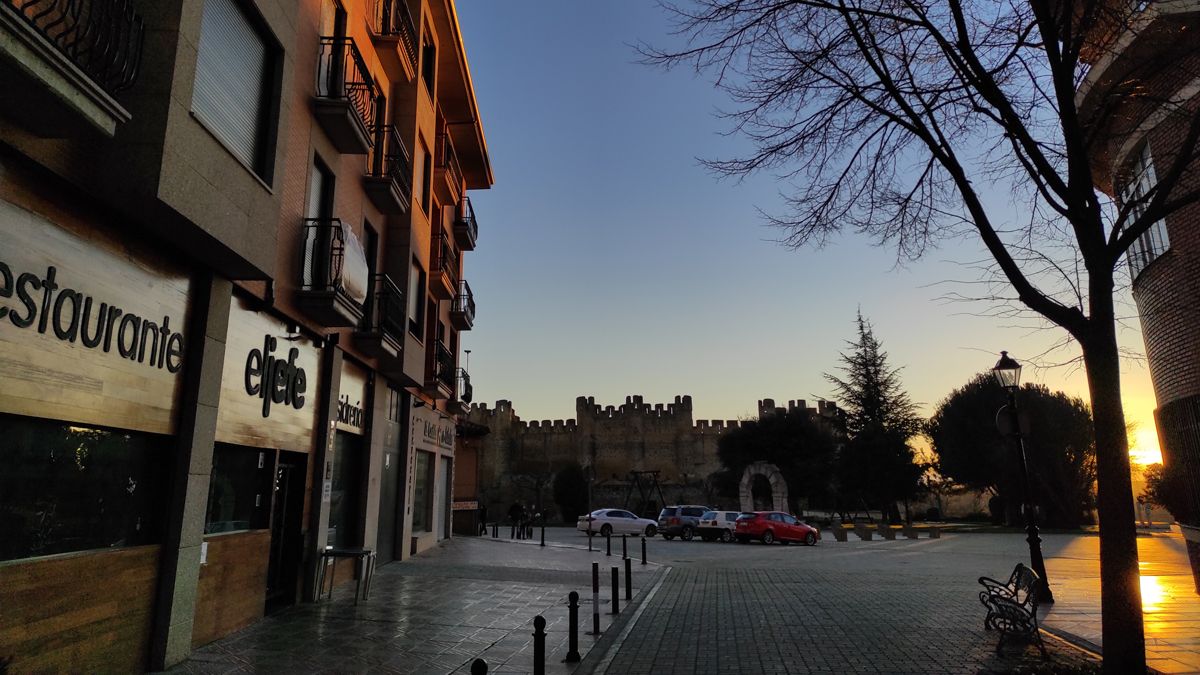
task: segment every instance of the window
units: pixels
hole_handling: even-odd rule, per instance
[[[739,514],[732,512],[727,512],[725,515],[725,520],[728,522],[735,522]]]
[[[435,89],[436,67],[437,49],[430,36],[430,27],[426,25],[424,33],[424,39],[422,49],[422,67],[421,76],[431,100],[434,98]]]
[[[260,177],[270,183],[271,177],[270,157],[274,152],[272,135],[276,76],[279,47],[271,41],[261,23],[249,17],[237,0],[206,0],[203,12],[191,111],[235,156]]]
[[[416,451],[416,465],[414,478],[412,530],[416,532],[432,532],[432,517],[433,513],[432,490],[434,478],[433,471],[434,471],[433,454],[425,451]]]
[[[359,530],[361,458],[361,437],[338,430],[335,434],[335,440],[327,543],[337,548],[350,548],[361,544]]]
[[[423,333],[424,319],[424,299],[426,290],[426,273],[414,257],[411,264],[407,299],[409,323],[409,332],[419,340],[424,341]]]
[[[1161,219],[1152,224],[1130,247],[1126,255],[1132,279],[1136,279],[1143,269],[1165,252],[1170,246],[1165,221]],[[1120,192],[1121,204],[1127,204],[1144,199],[1157,182],[1149,146],[1148,143],[1135,160],[1131,168],[1129,182]],[[1145,204],[1139,203],[1132,207],[1127,222],[1135,222],[1145,211]]]
[[[221,444],[216,444],[214,449],[204,532],[209,534],[267,528],[269,519],[274,455],[261,450]]]
[[[70,552],[161,543],[173,445],[169,437],[75,425],[63,422],[0,415],[0,438],[4,439],[4,466],[0,476],[0,561],[12,560]]]
[[[431,213],[431,202],[430,204],[433,166],[433,158],[431,153],[422,140],[421,145],[421,150],[423,158],[421,196],[421,204],[424,211],[427,215]]]

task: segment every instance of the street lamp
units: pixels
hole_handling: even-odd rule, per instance
[[[1008,432],[1015,440],[1015,445],[1019,460],[1022,483],[1022,511],[1024,515],[1032,568],[1043,580],[1038,601],[1044,604],[1053,604],[1054,598],[1050,589],[1041,548],[1041,541],[1034,513],[1033,502],[1023,438],[1021,434],[1016,401],[1016,394],[1019,388],[1021,365],[1002,350],[1000,358],[992,369],[997,381],[1007,394],[1007,404],[1000,412],[1007,412],[1009,417]],[[997,418],[999,431],[1005,432],[1004,426],[1000,424],[1000,414]]]

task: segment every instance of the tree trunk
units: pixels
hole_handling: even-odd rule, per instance
[[[1100,562],[1103,650],[1103,673],[1145,673],[1145,645],[1128,443],[1121,399],[1119,361],[1112,310],[1112,294],[1107,293],[1107,312],[1103,311],[1104,297],[1093,296],[1091,326],[1086,339],[1081,341],[1089,387],[1094,422],[1097,472],[1097,501],[1100,535]]]

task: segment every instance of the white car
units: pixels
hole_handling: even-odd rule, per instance
[[[739,511],[708,511],[701,516],[695,533],[705,541],[712,541],[718,539],[723,542],[732,542],[735,535],[735,522],[740,513]]]
[[[596,534],[607,536],[611,534],[634,534],[652,537],[657,533],[657,522],[651,519],[641,518],[628,511],[620,509],[599,509],[578,518],[577,529],[590,535]]]

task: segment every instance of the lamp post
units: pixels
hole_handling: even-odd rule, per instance
[[[1016,394],[1019,388],[1021,365],[1004,351],[992,370],[997,381],[1007,394],[1007,404],[1000,412],[1007,412],[1009,419],[1009,434],[1015,439],[1015,448],[1018,456],[1022,483],[1022,511],[1024,516],[1032,568],[1041,578],[1043,582],[1040,588],[1039,603],[1053,604],[1054,598],[1050,589],[1041,548],[1041,541],[1035,517],[1024,443],[1021,433],[1016,400]],[[1005,431],[998,414],[997,425],[1001,432]]]

